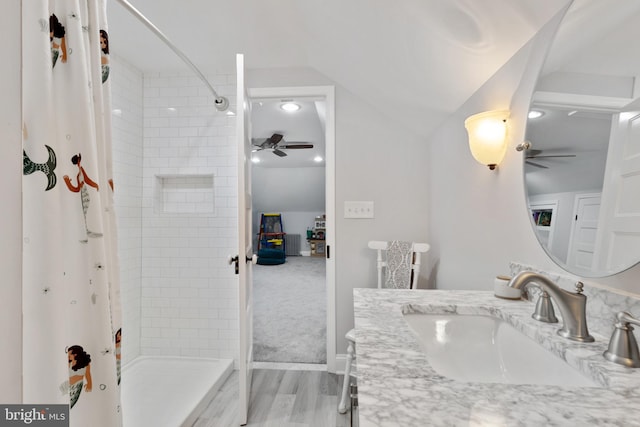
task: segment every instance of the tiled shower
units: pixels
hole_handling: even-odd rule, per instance
[[[123,363],[127,364],[139,356],[180,356],[235,359],[238,349],[237,303],[237,281],[226,261],[228,256],[236,252],[237,219],[235,133],[235,116],[216,111],[210,91],[189,72],[144,74],[116,56],[112,61],[114,173],[123,310]],[[206,75],[220,94],[228,98],[235,110],[235,74]]]
[[[144,354],[232,358],[236,355],[238,344],[236,279],[226,261],[227,257],[237,251],[237,175],[235,135],[235,118],[215,110],[212,96],[197,78],[191,75],[167,74],[144,75],[144,136],[142,213],[143,221],[142,233],[143,251],[141,294],[141,347]],[[223,95],[231,99],[236,87],[229,83],[236,75],[211,76],[212,83]],[[184,206],[184,210],[172,209],[177,204]]]

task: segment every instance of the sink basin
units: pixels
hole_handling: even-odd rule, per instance
[[[415,314],[405,314],[404,318],[417,336],[426,354],[429,364],[439,374],[457,381],[517,384],[543,384],[561,386],[596,387],[599,385],[535,342],[504,321],[496,317],[477,315]]]

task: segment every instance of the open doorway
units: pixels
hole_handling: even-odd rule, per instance
[[[308,88],[286,88],[252,89],[251,136],[254,147],[252,168],[253,226],[256,235],[254,247],[276,247],[286,252],[286,262],[282,264],[254,266],[254,335],[254,362],[306,363],[325,364],[330,372],[335,364],[335,291],[333,258],[326,256],[333,238],[334,203],[333,114],[333,87]],[[281,215],[282,230],[285,234],[282,241],[267,242],[258,236],[262,217],[264,213]],[[286,103],[295,104],[296,111],[288,111],[282,108]]]

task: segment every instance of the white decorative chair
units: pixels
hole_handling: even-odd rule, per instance
[[[377,251],[377,271],[378,275],[377,288],[410,289],[416,289],[421,265],[421,254],[425,253],[430,249],[430,245],[426,243],[418,243],[395,241],[369,241],[368,247]],[[352,367],[355,357],[355,330],[351,329],[345,336],[348,342],[347,354],[341,398],[338,407],[338,411],[343,414],[347,412],[347,403],[349,396],[349,388],[350,378],[353,374]]]

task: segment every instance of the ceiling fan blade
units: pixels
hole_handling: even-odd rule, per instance
[[[309,149],[314,147],[313,144],[310,144],[302,143],[300,144],[288,144],[280,146],[280,148],[287,149]]]
[[[270,144],[277,145],[283,139],[283,135],[276,133],[274,133],[268,140],[272,143]]]
[[[288,155],[284,152],[276,148],[274,148],[272,152],[278,156],[283,157],[287,156]]]
[[[526,164],[539,168],[547,169],[549,167],[542,165],[529,161],[525,161]]]

